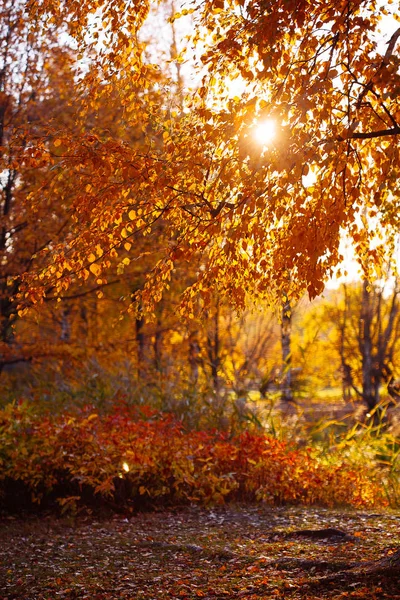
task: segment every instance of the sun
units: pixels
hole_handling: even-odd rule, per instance
[[[276,124],[274,120],[270,119],[266,119],[256,124],[254,130],[254,139],[262,145],[267,147],[274,139],[277,133],[276,128]]]

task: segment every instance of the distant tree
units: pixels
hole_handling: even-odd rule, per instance
[[[234,391],[237,397],[247,397],[249,393],[259,391],[264,397],[271,388],[278,388],[278,381],[274,381],[277,373],[280,368],[279,343],[279,329],[276,317],[273,311],[261,307],[250,309],[238,315],[238,314],[226,307],[223,315],[222,326],[223,333],[222,338],[223,352],[222,371],[227,386]]]
[[[372,284],[365,280],[359,284],[342,284],[341,295],[337,297],[336,304],[325,303],[325,319],[336,332],[334,344],[340,363],[343,385],[347,399],[351,388],[364,402],[370,412],[379,404],[383,384],[392,384],[397,372],[396,363],[398,359],[400,326],[399,283],[394,277],[383,282]]]
[[[394,357],[396,347],[399,343],[400,325],[400,306],[399,301],[400,281],[396,280],[392,288],[385,299],[385,287],[363,280],[360,319],[359,347],[361,356],[362,376],[362,389],[361,396],[366,403],[370,411],[376,407],[380,399],[380,390],[383,383],[388,384],[393,379]]]

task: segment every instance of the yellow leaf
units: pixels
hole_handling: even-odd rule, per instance
[[[55,147],[59,147],[62,143],[63,142],[59,139],[55,139],[57,140],[54,140],[54,145]]]
[[[129,265],[130,263],[130,259],[127,257],[125,257],[122,261],[123,264],[125,265]]]
[[[130,220],[134,220],[136,217],[136,212],[134,210],[130,210],[132,211],[129,211],[128,216]]]
[[[132,245],[131,244],[130,242],[125,242],[124,247],[128,252],[130,250]]]
[[[92,263],[96,260],[96,256],[92,253],[88,256],[88,260],[91,264]]]
[[[96,276],[98,276],[99,275],[101,271],[101,267],[97,264],[96,263],[92,263],[89,268],[92,273]]]

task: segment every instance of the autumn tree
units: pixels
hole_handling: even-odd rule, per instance
[[[398,96],[399,72],[396,48],[400,35],[395,13],[387,4],[345,0],[341,2],[312,5],[308,2],[253,2],[248,7],[228,2],[218,4],[218,10],[204,9],[201,22],[208,30],[212,43],[202,57],[219,89],[209,92],[204,86],[202,93],[219,103],[230,79],[240,76],[248,86],[248,95],[231,105],[236,129],[267,119],[274,120],[278,130],[275,143],[269,144],[261,160],[249,134],[247,150],[248,164],[262,174],[264,207],[268,212],[270,228],[266,228],[269,252],[273,239],[275,261],[269,270],[275,281],[284,281],[286,272],[290,273],[293,281],[307,283],[311,297],[321,290],[323,277],[341,258],[338,244],[342,230],[348,231],[367,272],[378,264],[382,246],[371,248],[369,242],[372,229],[380,229],[387,234],[383,241],[391,246],[398,223],[398,157],[399,111]],[[257,247],[264,242],[263,233],[257,232]],[[373,226],[364,225],[373,217]]]
[[[226,383],[235,393],[236,397],[246,397],[252,392],[259,392],[264,398],[272,388],[276,389],[278,383],[277,379],[280,366],[278,323],[274,312],[264,307],[251,308],[238,315],[227,308],[223,317],[222,327],[223,363],[222,369]]]
[[[51,281],[41,290],[47,303],[57,299],[61,301],[58,310],[43,309],[40,316],[31,311],[23,323],[18,323],[18,302],[16,298],[20,291],[21,277],[33,271],[38,272],[47,264],[55,275],[54,251],[57,246],[73,254],[73,239],[71,227],[76,219],[76,181],[63,178],[61,161],[65,148],[60,134],[80,142],[78,161],[86,153],[90,157],[96,139],[91,132],[143,150],[144,135],[141,121],[130,120],[125,97],[121,97],[115,85],[106,86],[102,79],[95,95],[88,96],[89,84],[95,86],[97,64],[92,49],[87,47],[82,68],[77,65],[77,52],[71,51],[72,41],[67,36],[69,24],[62,13],[55,13],[52,18],[31,6],[34,13],[31,21],[27,20],[26,6],[21,2],[5,2],[0,11],[1,55],[1,72],[0,89],[1,99],[0,124],[2,157],[1,197],[2,207],[2,260],[1,317],[2,365],[44,357],[60,361],[63,351],[67,360],[78,351],[81,358],[88,343],[94,356],[97,343],[92,334],[95,328],[88,325],[93,301],[85,302],[85,296],[95,293],[99,304],[106,286],[115,285],[107,300],[112,303],[113,293],[128,300],[145,279],[147,266],[144,260],[137,269],[137,256],[155,255],[154,239],[149,243],[139,230],[129,240],[127,231],[121,226],[121,257],[117,260],[112,244],[107,247],[107,256],[114,275],[106,280],[100,280],[96,262],[104,253],[100,237],[91,247],[86,262],[88,269],[67,267],[63,295],[55,294]],[[141,103],[155,104],[165,92],[155,90],[161,83],[162,74],[156,72],[152,89],[132,85],[131,90]],[[79,161],[86,200],[95,202],[95,195],[90,194],[92,173]],[[129,181],[137,175],[135,164],[124,164],[123,176]],[[61,194],[47,193],[47,189],[61,180]],[[155,233],[159,246],[164,242],[160,222]],[[24,305],[29,308],[35,298],[31,296]],[[81,325],[81,339],[77,339],[78,321]],[[122,221],[119,213],[115,219],[119,225]],[[80,79],[84,80],[83,88],[78,87]],[[89,274],[97,278],[88,281]],[[77,309],[79,299],[83,305]]]
[[[400,33],[389,16],[389,8],[360,0],[309,6],[307,2],[280,2],[254,2],[245,7],[235,2],[194,6],[194,22],[201,25],[192,37],[194,46],[206,32],[200,59],[208,72],[197,93],[186,101],[185,112],[171,111],[164,103],[139,102],[131,81],[146,90],[156,70],[141,60],[141,48],[135,36],[147,13],[145,3],[103,4],[106,33],[91,74],[82,81],[92,96],[109,93],[101,81],[113,81],[132,121],[141,122],[146,134],[146,152],[95,133],[89,152],[78,138],[62,137],[64,179],[75,181],[80,193],[75,202],[77,220],[70,228],[74,249],[66,256],[62,246],[52,248],[53,268],[41,270],[42,285],[53,285],[61,296],[67,282],[66,263],[86,278],[88,272],[87,257],[99,238],[104,254],[93,277],[106,280],[110,247],[116,248],[124,230],[130,235],[141,229],[151,238],[161,218],[174,241],[155,262],[137,299],[144,311],[152,311],[176,265],[202,251],[204,268],[182,296],[182,308],[189,313],[198,308],[197,295],[207,305],[212,287],[242,308],[248,292],[258,297],[281,298],[283,290],[294,297],[306,287],[311,297],[323,290],[323,282],[342,258],[339,248],[340,233],[347,230],[367,271],[377,268],[398,224],[398,85],[399,79],[396,47]],[[51,1],[30,4],[31,20],[44,8],[57,19],[65,10],[77,25],[70,31],[83,46],[90,8],[86,2],[61,8]],[[267,120],[275,122],[276,140],[261,145],[252,138],[258,123]],[[368,243],[371,227],[360,226],[360,219],[371,220],[385,234],[385,243],[371,248]],[[230,92],[230,81],[240,78],[245,89],[239,98]],[[82,160],[93,172],[90,191],[81,171]],[[61,194],[64,182],[58,178],[48,187],[48,194]],[[39,281],[26,277],[27,293]],[[388,33],[378,31],[387,24]],[[290,290],[285,289],[290,274]]]
[[[292,335],[293,361],[296,369],[302,392],[306,392],[307,397],[311,398],[318,394],[323,401],[323,394],[329,390],[329,394],[334,394],[340,398],[340,392],[336,393],[336,389],[341,376],[340,369],[340,359],[337,342],[339,323],[339,317],[337,313],[330,312],[335,304],[336,290],[326,290],[325,294],[310,302],[306,296],[297,304]]]
[[[24,3],[6,0],[0,9],[0,230],[0,342],[1,348],[0,371],[7,365],[31,359],[33,347],[22,347],[15,338],[15,326],[18,316],[18,303],[16,299],[23,274],[28,272],[41,261],[38,254],[56,240],[66,240],[68,222],[70,218],[68,204],[60,198],[49,197],[44,194],[42,200],[31,207],[28,198],[41,197],[46,185],[46,174],[52,163],[50,155],[53,142],[48,136],[47,125],[56,119],[59,128],[71,123],[71,112],[67,99],[74,84],[74,73],[72,53],[67,44],[59,44],[60,29],[54,24],[46,24],[45,32],[42,23],[38,22],[37,30],[34,36],[25,17]]]
[[[53,245],[59,243],[67,247],[70,239],[69,225],[73,216],[73,183],[65,187],[62,196],[46,195],[45,190],[50,178],[57,177],[59,172],[57,162],[62,150],[53,132],[62,130],[77,133],[83,124],[79,116],[79,103],[74,104],[74,92],[77,80],[76,55],[67,39],[64,23],[53,19],[50,23],[45,15],[37,15],[33,23],[27,21],[25,2],[5,1],[0,10],[0,154],[1,168],[0,189],[1,223],[0,252],[2,257],[0,268],[1,370],[6,366],[42,357],[60,358],[60,345],[42,335],[27,325],[31,319],[37,320],[34,314],[20,328],[18,322],[18,302],[16,298],[20,290],[21,276],[46,264]],[[76,292],[73,288],[73,277],[69,277],[69,294],[64,295],[62,305],[57,314],[60,324],[59,342],[68,342],[71,337],[71,306],[69,300]],[[90,116],[86,115],[85,130],[90,129],[94,111]],[[45,300],[55,299],[49,286],[45,290]],[[77,295],[81,297],[86,293],[81,286]],[[107,119],[102,118],[102,126],[107,127]],[[90,281],[92,289],[99,286]]]
[[[388,385],[396,375],[396,361],[400,322],[399,316],[398,283],[397,279],[388,279],[380,283],[372,284],[365,279],[358,288],[348,289],[347,285],[342,288],[344,296],[338,322],[342,324],[339,331],[340,354],[342,370],[347,379],[347,383],[365,403],[369,411],[373,411],[380,401],[381,389],[384,384]]]
[[[360,351],[362,358],[362,397],[371,411],[379,404],[380,396],[380,389],[383,383],[390,384],[395,376],[395,369],[394,358],[400,331],[399,283],[397,279],[392,283],[393,287],[385,299],[385,288],[376,284],[372,286],[366,279],[363,283],[360,318]]]
[[[370,413],[378,405],[381,398],[387,397],[387,388],[392,389],[398,377],[399,331],[398,283],[395,278],[389,277],[373,284],[366,281],[355,281],[342,284],[339,288],[329,290],[306,310],[301,323],[303,330],[303,351],[310,366],[308,372],[314,370],[320,383],[325,382],[325,386],[334,387],[341,383],[343,399],[347,402],[355,398],[362,400]]]
[[[209,0],[192,6],[195,27],[190,45],[199,56],[204,79],[198,90],[188,95],[181,110],[174,111],[163,100],[153,101],[148,92],[158,81],[158,66],[146,63],[138,34],[149,12],[149,3],[142,0],[117,0],[94,3],[90,0],[63,3],[56,0],[29,1],[19,21],[26,25],[29,39],[37,40],[44,27],[65,23],[82,59],[88,61],[77,86],[80,105],[79,121],[94,109],[101,98],[113,102],[117,93],[125,123],[143,130],[144,142],[140,147],[94,124],[90,133],[61,127],[51,135],[58,152],[49,181],[26,198],[32,208],[73,195],[73,213],[68,223],[68,245],[63,238],[38,249],[36,266],[17,274],[20,308],[44,298],[48,288],[61,299],[70,285],[90,280],[103,286],[126,257],[125,243],[141,234],[156,243],[161,220],[163,236],[141,290],[133,294],[131,311],[153,313],[177,266],[202,255],[201,267],[181,295],[180,311],[191,318],[207,309],[216,293],[243,309],[248,295],[277,302],[285,293],[289,302],[306,289],[312,298],[322,291],[326,279],[343,259],[339,246],[343,231],[350,237],[369,281],[373,281],[387,255],[391,253],[399,223],[399,92],[400,76],[397,49],[400,36],[396,11],[388,4],[366,0],[338,0],[312,4],[307,0],[258,0],[248,3],[235,0]],[[36,160],[49,160],[44,138],[31,133],[26,147]],[[253,137],[260,122],[275,123],[276,137],[259,144]],[[243,93],[232,95],[231,80],[241,80]],[[369,244],[373,233],[380,232],[381,243]],[[390,559],[399,562],[400,552]]]
[[[191,315],[207,309],[216,293],[243,309],[248,294],[275,301],[285,295],[289,303],[306,288],[311,298],[322,290],[324,281],[343,258],[338,245],[343,231],[348,233],[369,281],[378,273],[385,255],[391,252],[398,223],[398,63],[396,51],[400,33],[391,7],[360,0],[312,6],[305,2],[255,2],[248,6],[230,2],[192,7],[195,29],[191,42],[206,72],[201,86],[176,109],[161,99],[152,99],[148,92],[157,81],[157,69],[143,59],[142,47],[137,36],[149,10],[145,3],[103,3],[103,13],[91,26],[90,68],[80,81],[83,113],[98,105],[99,98],[113,100],[116,93],[123,109],[121,121],[142,129],[143,141],[140,147],[94,124],[90,139],[60,131],[57,141],[62,149],[62,174],[50,182],[45,193],[60,197],[72,180],[76,186],[74,206],[76,216],[69,229],[72,242],[66,255],[64,245],[52,245],[51,264],[24,276],[25,296],[31,302],[50,285],[61,298],[69,284],[71,269],[77,281],[93,277],[100,286],[108,281],[110,268],[126,259],[124,245],[139,235],[147,236],[150,246],[159,236],[161,222],[164,239],[133,298],[132,310],[144,315],[154,310],[178,265],[188,263],[201,253],[202,264],[181,295],[181,313]],[[69,15],[77,25],[68,27],[82,54],[87,53],[90,6],[86,2],[68,7],[42,1],[29,6],[32,24],[41,14],[56,20]],[[274,126],[275,137],[261,143],[254,138],[260,124]],[[241,95],[232,93],[232,81],[240,81]],[[369,243],[377,231],[382,240]],[[96,45],[103,27],[104,39]],[[90,183],[83,166],[91,171]]]

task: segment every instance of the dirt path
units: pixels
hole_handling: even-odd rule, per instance
[[[147,600],[168,598],[187,599],[242,598],[250,600],[276,598],[342,599],[353,598],[400,600],[400,575],[362,575],[362,566],[366,561],[378,559],[400,546],[400,513],[379,513],[317,509],[238,506],[206,510],[197,508],[135,515],[128,519],[120,516],[109,519],[83,517],[73,520],[50,517],[22,519],[3,518],[0,522],[0,594],[1,600],[72,599],[77,598],[95,600],[118,599]],[[346,573],[341,585],[341,578],[331,576],[338,572]],[[349,567],[358,565],[353,578]],[[318,534],[306,534],[317,529],[325,531]]]

